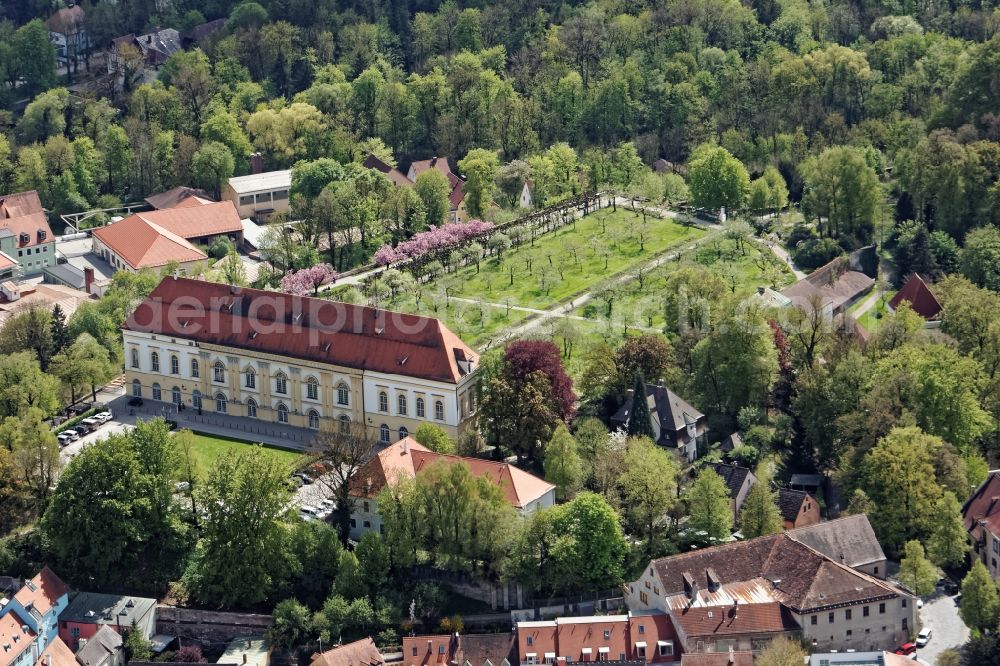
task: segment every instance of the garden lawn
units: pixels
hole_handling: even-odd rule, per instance
[[[542,309],[547,309],[557,302],[591,287],[615,275],[652,260],[657,255],[675,246],[702,238],[707,232],[702,228],[682,225],[673,220],[647,216],[645,225],[641,214],[620,208],[616,211],[604,208],[556,231],[539,236],[532,245],[527,237],[517,248],[506,251],[501,258],[487,258],[479,266],[466,266],[451,274],[442,275],[434,282],[440,290],[447,289],[449,294],[499,303],[509,302],[514,305]]]
[[[216,460],[226,452],[243,450],[256,444],[244,440],[232,439],[198,432],[194,432],[195,443],[192,452],[198,477],[202,479],[206,478]],[[302,455],[298,452],[267,446],[262,446],[263,453],[286,465],[290,473],[299,461]]]
[[[882,320],[889,312],[888,304],[897,292],[894,289],[883,293],[872,307],[867,310],[858,320],[859,324],[872,334],[876,333]],[[864,301],[866,299],[862,299],[859,303]]]

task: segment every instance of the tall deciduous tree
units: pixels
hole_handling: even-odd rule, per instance
[[[675,503],[677,494],[676,479],[679,469],[677,462],[670,454],[646,438],[631,438],[628,442],[621,473],[618,479],[618,487],[622,497],[625,519],[632,529],[645,535],[647,552],[653,552],[658,528],[662,526],[670,509]]]
[[[935,565],[942,567],[952,567],[960,565],[964,560],[969,548],[960,505],[953,492],[946,491],[938,501],[932,514],[931,532],[927,542],[927,554]]]
[[[783,636],[779,636],[768,643],[767,647],[761,651],[754,663],[758,666],[800,666],[804,661],[807,655],[800,644]]]
[[[770,488],[768,479],[763,478],[754,484],[747,495],[741,510],[739,518],[740,530],[746,539],[781,532],[783,525],[783,520],[777,505],[777,492]]]
[[[870,239],[877,212],[883,196],[877,173],[867,162],[863,151],[854,147],[836,146],[825,150],[817,156],[809,158],[801,167],[805,180],[805,193],[803,199],[803,208],[807,215],[820,221],[820,228],[826,235],[834,237],[850,234],[863,241]]]
[[[722,478],[712,468],[705,468],[700,473],[685,495],[689,516],[688,526],[694,530],[704,532],[709,540],[722,540],[730,536],[733,526],[733,514],[728,489]]]
[[[742,163],[724,148],[710,144],[705,144],[693,151],[690,163],[688,185],[695,205],[714,210],[724,207],[731,212],[738,211],[744,207],[750,190],[750,181],[748,172]]]
[[[923,545],[918,541],[912,540],[907,542],[904,548],[904,556],[900,561],[899,580],[904,586],[918,596],[924,596],[933,592],[938,576],[938,569],[926,558]]]
[[[991,577],[987,569],[980,560],[976,559],[962,583],[961,588],[962,595],[959,612],[964,623],[971,628],[980,632],[991,631],[995,629],[1000,615],[1000,599],[995,581]]]
[[[212,191],[216,199],[220,198],[223,185],[233,174],[235,165],[233,156],[229,149],[226,145],[216,141],[211,141],[202,145],[194,155],[192,166],[192,175],[198,185]]]
[[[486,212],[493,201],[493,193],[496,187],[496,176],[499,169],[499,160],[497,154],[493,151],[478,148],[469,151],[465,158],[458,162],[458,166],[466,180],[463,186],[466,208],[472,217],[480,217]]]
[[[636,374],[633,379],[631,408],[628,418],[626,430],[630,436],[654,438],[655,432],[652,424],[645,381],[642,374]]]
[[[583,465],[577,450],[577,443],[564,424],[559,424],[544,450],[544,463],[545,479],[557,487],[557,497],[561,500],[565,500],[573,496],[580,487],[583,480]]]

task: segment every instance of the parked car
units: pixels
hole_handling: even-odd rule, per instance
[[[110,411],[105,411],[99,413],[94,416],[94,418],[99,419],[103,424],[109,421],[114,417]]]
[[[920,631],[916,640],[916,647],[925,647],[931,638],[932,631],[929,627],[924,627]]]
[[[78,434],[82,436],[90,433],[93,429],[86,424],[82,422],[78,422],[74,427],[74,429]]]
[[[917,646],[913,642],[908,642],[901,645],[895,652],[895,654],[904,656],[915,655],[917,650]]]
[[[68,437],[70,442],[76,441],[80,438],[80,434],[74,430],[70,429],[60,433],[59,435]]]
[[[308,521],[314,520],[320,517],[319,514],[320,512],[318,508],[308,505],[303,505],[300,509],[299,514],[302,519]]]
[[[91,431],[95,430],[104,424],[105,422],[93,416],[83,420],[82,423],[92,430]]]
[[[69,434],[64,432],[57,435],[57,439],[60,447],[64,447],[73,441]]]

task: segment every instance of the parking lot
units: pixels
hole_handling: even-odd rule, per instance
[[[968,641],[970,633],[968,629],[960,618],[956,601],[958,595],[947,595],[939,589],[935,594],[924,600],[924,606],[919,612],[922,626],[930,628],[932,632],[931,639],[925,647],[918,649],[918,661],[926,666],[935,666],[938,656],[945,650],[958,647]]]
[[[60,452],[60,456],[64,465],[68,462],[87,446],[107,437],[112,434],[120,433],[132,428],[133,426],[116,421],[112,419],[92,432],[83,436],[61,448]]]

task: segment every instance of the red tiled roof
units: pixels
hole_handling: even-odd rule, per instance
[[[52,242],[54,238],[45,213],[40,201],[37,191],[32,190],[0,197],[0,229],[9,230],[15,237],[15,247],[21,248],[34,246],[43,243]],[[21,242],[21,233],[28,235],[28,242]],[[44,237],[40,238],[39,232],[44,232]]]
[[[183,186],[179,186],[166,191],[150,195],[144,199],[151,207],[158,210],[172,208],[182,205],[199,205],[203,203],[212,203],[213,201],[209,195],[202,190]]]
[[[777,504],[784,520],[794,523],[798,517],[802,510],[802,506],[810,496],[808,492],[783,488],[778,489],[778,499]]]
[[[987,478],[964,504],[962,508],[963,519],[966,530],[971,534],[973,539],[978,541],[982,536],[982,529],[983,525],[993,535],[1000,536],[1000,470],[992,470]]]
[[[537,500],[553,489],[553,485],[510,464],[475,458],[470,458],[436,453],[419,444],[416,440],[408,436],[386,448],[358,470],[351,480],[351,494],[355,497],[374,498],[389,483],[401,478],[413,478],[436,463],[443,462],[452,464],[459,463],[466,465],[473,476],[484,477],[502,490],[506,499],[513,507],[522,508]]]
[[[377,666],[384,663],[382,656],[371,638],[367,637],[363,639],[331,649],[320,654],[316,654],[312,656],[311,666]]]
[[[197,202],[189,202],[188,206],[182,206],[152,211],[137,212],[133,217],[138,217],[149,223],[154,224],[184,239],[191,239],[217,235],[242,232],[242,223],[233,203],[228,201],[203,203],[202,205],[189,205]]]
[[[554,621],[522,622],[517,624],[517,637],[520,662],[525,662],[527,653],[536,653],[536,663],[544,661],[546,654],[555,654],[557,659],[567,658],[575,663],[599,661],[603,647],[608,661],[633,660],[651,662],[674,661],[675,655],[659,656],[657,646],[660,641],[673,642],[676,656],[681,647],[671,618],[666,614],[658,612],[640,614],[558,618]],[[645,657],[639,655],[640,643],[645,643]]]
[[[183,238],[158,225],[149,222],[138,215],[134,215],[122,220],[93,230],[92,234],[119,256],[134,269],[162,267],[172,262],[185,263],[207,259],[207,255]]]
[[[768,602],[729,606],[698,606],[671,611],[671,617],[687,640],[702,636],[719,636],[781,633],[798,630],[799,626],[788,609],[778,602]]]
[[[403,666],[428,666],[440,664],[449,664],[454,648],[452,634],[430,635],[403,637]],[[416,647],[416,655],[413,654]]]
[[[414,184],[403,173],[396,168],[390,166],[381,160],[373,154],[369,154],[362,163],[362,166],[368,169],[372,169],[380,172],[387,176],[394,185],[409,187]]]
[[[754,660],[753,653],[744,651],[735,651],[731,653],[727,652],[713,653],[686,653],[681,657],[680,666],[754,666]],[[729,661],[732,654],[733,660]]]
[[[15,611],[9,611],[0,618],[0,645],[10,648],[0,651],[0,666],[8,666],[18,661],[19,656],[31,647],[36,634],[27,627],[20,616]]]
[[[40,614],[44,614],[57,604],[59,598],[69,593],[69,587],[52,570],[45,566],[40,572],[17,592],[14,597],[25,609],[32,605]]]
[[[901,289],[889,302],[889,306],[895,310],[903,301],[907,302],[914,311],[926,320],[932,320],[938,317],[943,307],[918,273],[913,273]]]
[[[474,369],[479,356],[437,319],[387,311],[326,300],[247,288],[235,289],[228,285],[184,278],[165,278],[137,308],[125,325],[125,329],[168,335],[201,342],[369,371],[456,384]]]
[[[79,666],[74,654],[66,644],[57,635],[43,651],[36,662],[36,666]]]
[[[460,177],[453,173],[446,157],[435,157],[430,159],[414,161],[411,166],[415,179],[423,172],[433,168],[445,175],[451,188],[449,194],[449,200],[452,210],[456,210],[464,199],[463,181]]]
[[[4,269],[12,267],[17,265],[15,260],[6,254],[0,251],[0,269]]]

